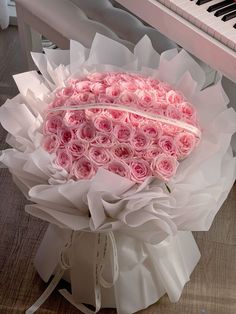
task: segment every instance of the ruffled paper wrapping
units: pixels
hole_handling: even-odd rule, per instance
[[[6,102],[0,109],[0,121],[8,133],[7,142],[13,147],[2,152],[0,159],[3,165],[8,167],[16,183],[28,199],[34,203],[25,207],[27,212],[65,230],[92,232],[114,232],[121,237],[129,237],[133,241],[149,243],[147,245],[157,245],[169,236],[178,239],[178,231],[199,231],[208,230],[217,212],[226,198],[235,180],[236,164],[230,144],[232,135],[236,130],[236,114],[234,110],[227,108],[228,99],[223,90],[220,74],[214,85],[202,90],[205,80],[204,73],[195,61],[182,49],[179,53],[175,48],[159,55],[153,48],[147,35],[134,47],[133,53],[119,43],[97,34],[89,50],[73,40],[69,51],[53,50],[45,50],[45,54],[32,53],[33,58],[42,75],[34,71],[13,76],[21,94]],[[52,91],[65,85],[66,79],[75,78],[88,73],[102,71],[127,71],[140,73],[169,83],[175,88],[183,92],[185,96],[196,108],[202,130],[202,139],[198,147],[188,158],[181,162],[176,175],[168,184],[170,193],[165,184],[157,180],[148,180],[140,185],[102,169],[99,170],[93,179],[80,181],[66,181],[67,175],[65,170],[54,165],[52,156],[41,148],[43,112],[51,101]],[[191,273],[183,265],[181,273]],[[169,274],[171,281],[175,279],[175,274]],[[175,245],[171,245],[168,255],[172,252]],[[181,250],[176,246],[177,256]],[[165,277],[168,272],[159,272]],[[153,268],[148,266],[149,272],[153,272]],[[156,258],[160,257],[158,252]]]

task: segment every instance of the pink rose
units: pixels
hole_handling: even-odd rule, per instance
[[[133,135],[131,139],[131,144],[134,149],[138,151],[140,151],[146,149],[147,149],[150,144],[150,139],[146,136],[144,132],[140,131],[136,131]]]
[[[54,134],[50,134],[52,135],[48,135],[44,137],[41,144],[44,149],[49,153],[53,153],[54,152],[59,148],[60,142],[59,138]]]
[[[89,92],[90,92],[90,88],[91,82],[87,80],[85,81],[79,81],[76,83],[75,84],[75,89],[78,93]]]
[[[115,84],[111,86],[106,88],[106,92],[105,90],[106,96],[108,96],[110,98],[116,98],[120,95],[121,91],[119,85]]]
[[[114,103],[114,99],[113,97],[109,97],[105,94],[102,94],[98,95],[98,97],[97,102],[100,103],[110,104]]]
[[[153,176],[155,176],[165,181],[167,181],[172,177],[175,175],[177,168],[179,163],[178,162],[175,157],[164,155],[166,154],[160,154],[153,160],[151,164],[151,168]]]
[[[141,160],[137,160],[133,159],[129,164],[129,165],[131,172],[131,180],[136,182],[139,183],[143,182],[146,178],[150,177],[151,175],[150,167],[148,162],[144,160],[140,159]]]
[[[117,101],[117,103],[119,103],[127,105],[133,104],[137,104],[137,96],[133,93],[127,91],[123,91],[120,95]]]
[[[170,104],[177,104],[183,101],[183,95],[179,92],[172,90],[171,90],[167,92],[166,95],[166,101]]]
[[[164,135],[159,138],[158,143],[160,147],[163,151],[165,154],[172,155],[176,155],[177,151],[176,146],[174,140],[171,136],[165,135]]]
[[[86,122],[82,124],[81,124],[76,132],[76,134],[77,138],[83,140],[88,141],[90,142],[94,140],[96,130],[95,129],[92,123]]]
[[[156,146],[152,146],[148,148],[149,149],[145,151],[143,155],[143,158],[147,160],[152,160],[158,156],[159,155],[163,153],[162,149],[160,147]]]
[[[72,164],[72,158],[67,152],[65,149],[61,149],[57,151],[56,155],[55,164],[63,168],[69,172],[71,172],[70,171]]]
[[[85,157],[81,157],[80,159],[76,160],[73,164],[72,170],[71,173],[73,175],[78,179],[80,180],[85,179],[91,179],[95,174],[97,169],[95,165],[87,158]]]
[[[138,126],[143,123],[146,119],[147,118],[145,118],[141,115],[132,113],[128,113],[128,119],[133,126]]]
[[[146,83],[151,87],[155,89],[158,88],[159,82],[158,80],[150,77],[151,78],[147,78]]]
[[[126,160],[131,159],[129,158],[133,157],[134,152],[131,146],[127,144],[121,143],[116,145],[112,148],[111,152],[115,159],[119,159]]]
[[[91,81],[92,82],[99,82],[103,81],[103,80],[106,76],[108,74],[104,73],[95,72],[87,75],[87,79]]]
[[[111,156],[108,150],[103,147],[90,147],[90,148],[88,152],[88,158],[92,161],[97,165],[99,166],[108,164],[110,162],[111,158]]]
[[[109,119],[104,115],[100,115],[96,117],[95,116],[94,122],[93,120],[95,128],[99,131],[102,132],[106,133],[110,133],[112,130],[112,123],[110,119]]]
[[[114,137],[120,142],[125,142],[129,141],[131,137],[133,132],[132,133],[132,128],[130,127],[126,124],[119,123],[117,124],[116,124],[113,130]]]
[[[96,135],[93,142],[90,144],[93,145],[102,147],[106,147],[108,148],[113,146],[114,145],[114,141],[112,136],[110,135],[112,134],[108,134],[100,132],[96,132]]]
[[[66,87],[62,88],[56,92],[57,97],[65,96],[66,97],[71,97],[74,93],[74,88],[71,86]]]
[[[192,119],[196,119],[196,111],[192,104],[191,104],[187,102],[183,102],[179,104],[178,103],[178,107],[179,109],[182,113],[184,117]]]
[[[79,93],[78,93],[76,97],[77,97],[77,101],[83,104],[86,103],[87,103],[91,104],[96,103],[96,97],[93,93],[89,92],[81,92]]]
[[[88,147],[88,144],[84,141],[79,140],[75,139],[76,140],[71,140],[66,146],[67,153],[75,158],[77,158],[82,157],[85,153]]]
[[[154,101],[152,94],[144,90],[139,90],[134,94],[136,94],[138,98],[138,102],[139,106],[140,107],[145,109],[154,106],[152,105],[153,99]]]
[[[90,88],[92,92],[93,93],[98,96],[100,94],[105,94],[106,89],[106,85],[100,82],[94,82],[96,83],[92,83],[90,86]]]
[[[180,120],[181,120],[182,116],[182,114],[177,108],[172,105],[169,105],[166,110],[166,116],[173,119]]]
[[[179,133],[175,138],[175,141],[179,157],[178,155],[178,157],[181,158],[188,156],[193,150],[196,145],[196,136],[191,133],[181,132],[183,133]]]
[[[107,170],[112,172],[122,177],[125,177],[130,179],[130,170],[126,163],[121,161],[115,160],[113,160],[108,164],[106,168]]]
[[[128,113],[124,111],[120,110],[112,109],[107,109],[105,113],[105,115],[113,120],[118,122],[122,122],[126,121],[127,117],[128,117]]]
[[[103,110],[99,108],[95,108],[91,109],[85,109],[85,114],[86,118],[90,119],[95,117],[99,115],[103,112]]]
[[[172,88],[168,83],[164,82],[159,82],[158,86],[158,90],[161,91],[166,92],[164,93],[171,91],[172,89]]]
[[[119,73],[107,73],[107,74],[104,78],[105,85],[106,83],[109,87],[110,86],[118,82],[119,80]]]
[[[46,118],[43,129],[44,129],[44,134],[51,133],[57,133],[57,132],[62,126],[62,118],[60,114],[51,114],[46,117]]]
[[[162,134],[163,132],[161,127],[160,124],[156,123],[151,120],[147,119],[147,120],[143,122],[140,126],[140,130],[144,132],[145,134],[151,138],[159,138]]]
[[[66,144],[71,141],[74,137],[74,133],[73,132],[70,128],[64,127],[61,128],[57,130],[59,131],[57,132],[59,140],[60,140],[60,145],[62,145],[62,146]]]
[[[58,97],[60,98],[56,98],[49,104],[49,108],[56,108],[61,107],[65,105],[66,101],[67,98],[63,97]]]
[[[69,127],[78,127],[78,126],[86,121],[86,117],[84,111],[85,110],[77,110],[71,111],[73,110],[67,110],[65,114],[63,120],[66,126]]]
[[[65,101],[64,105],[68,107],[75,106],[79,106],[81,103],[80,99],[79,101],[77,94],[76,96],[73,96],[69,98]]]
[[[182,131],[182,128],[181,128],[177,126],[166,123],[167,124],[162,124],[163,133],[166,135],[174,137],[174,136]]]
[[[120,86],[122,90],[127,90],[129,92],[134,92],[136,91],[138,87],[136,83],[133,81],[123,81],[125,82],[120,82]]]

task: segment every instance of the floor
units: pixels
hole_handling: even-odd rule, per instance
[[[228,198],[219,212],[209,232],[195,232],[194,234],[202,255],[201,259],[191,277],[191,281],[186,284],[180,301],[172,305],[166,295],[160,301],[139,313],[140,314],[236,314],[236,186],[234,186]],[[13,183],[10,175],[6,169],[0,169],[0,291],[0,314],[16,313],[22,313],[39,297],[46,287],[33,268],[33,259],[38,246],[46,228],[46,223],[30,216],[24,212],[25,199]],[[11,27],[4,31],[0,31],[0,106],[7,99],[17,94],[17,89],[12,78],[13,74],[24,71],[22,63],[16,28]],[[75,314],[79,312],[55,291],[37,313],[46,314]],[[0,126],[0,149],[5,148],[5,132]],[[115,310],[106,309],[98,312],[102,314],[116,314]]]

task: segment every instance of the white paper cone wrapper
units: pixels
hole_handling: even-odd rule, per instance
[[[158,245],[151,245],[124,235],[119,232],[114,232],[118,254],[119,272],[119,277],[113,288],[108,289],[102,288],[102,307],[117,308],[117,314],[130,314],[147,307],[155,302],[167,292],[171,302],[178,302],[184,285],[187,282],[200,257],[200,253],[191,232],[179,232],[174,236],[169,237]],[[72,251],[72,268],[65,274],[64,278],[72,284],[72,292],[73,298],[76,303],[82,303],[94,305],[94,281],[93,274],[95,242],[96,235],[93,233],[84,232],[80,239],[75,240]],[[36,269],[44,281],[48,281],[51,275],[56,272],[58,261],[60,257],[60,253],[68,239],[70,231],[61,229],[54,225],[50,225],[39,248],[35,260],[35,265]],[[105,273],[109,278],[110,272],[109,266],[110,262],[110,257],[108,255]]]

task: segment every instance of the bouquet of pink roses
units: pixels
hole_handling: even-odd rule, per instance
[[[116,307],[119,314],[130,314],[153,303],[167,292],[172,302],[179,300],[182,289],[198,260],[200,255],[190,231],[208,230],[216,214],[229,192],[235,179],[236,164],[230,145],[232,135],[236,130],[236,113],[227,107],[227,97],[222,88],[220,75],[212,86],[202,90],[205,81],[204,73],[195,61],[184,51],[170,50],[158,55],[146,36],[130,51],[121,44],[97,34],[89,50],[76,42],[71,42],[70,51],[45,50],[45,54],[33,54],[33,58],[42,75],[34,71],[13,76],[21,93],[0,108],[0,122],[8,132],[7,141],[12,147],[1,152],[0,161],[12,173],[14,181],[32,203],[25,207],[27,213],[51,223],[35,258],[35,266],[41,277],[47,282],[53,273],[54,278],[43,295],[27,313],[34,313],[49,295],[62,277],[71,282],[72,292],[60,291],[66,298],[84,313],[92,313],[81,303],[94,304],[96,313],[100,307]]]

